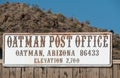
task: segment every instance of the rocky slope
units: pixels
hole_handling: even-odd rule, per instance
[[[64,15],[60,14],[54,14],[49,10],[46,12],[42,10],[36,6],[34,6],[32,7],[25,4],[17,3],[6,3],[1,5],[0,6],[0,41],[1,39],[0,45],[2,48],[2,34],[5,32],[22,32],[36,33],[47,32],[105,32],[108,30],[104,29],[97,29],[99,28],[89,26],[89,22],[88,21],[80,23],[77,19],[71,18],[66,18]],[[120,35],[113,34],[113,58],[117,59],[120,58]]]

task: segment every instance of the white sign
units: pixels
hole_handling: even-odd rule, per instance
[[[112,34],[108,32],[90,32],[86,33],[5,33],[3,36],[3,41],[4,61],[3,65],[7,67],[26,67],[30,66],[35,67],[37,66],[42,67],[92,67],[90,66],[97,67],[107,67],[111,66],[112,62]]]

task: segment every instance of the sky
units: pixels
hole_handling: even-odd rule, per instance
[[[77,19],[81,22],[89,21],[90,22],[90,26],[91,26],[95,27],[109,30],[113,30],[115,33],[120,34],[120,0],[0,0],[0,4],[7,2],[16,2],[25,3],[29,5],[30,5],[36,4],[37,5],[42,9],[46,10],[46,11],[50,9],[53,13],[61,13],[65,16],[69,18],[70,17],[76,18]]]

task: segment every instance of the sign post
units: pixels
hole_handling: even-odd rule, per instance
[[[7,67],[29,67],[27,66],[33,67],[37,67],[35,66],[42,67],[108,67],[112,65],[112,34],[108,32],[87,32],[89,33],[84,32],[82,33],[5,33],[3,36],[3,52],[4,52],[3,56],[4,60],[3,61],[3,65]]]

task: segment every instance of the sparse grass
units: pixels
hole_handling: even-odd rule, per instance
[[[83,23],[80,23],[77,19],[71,18],[67,18],[62,14],[61,13],[57,14],[53,14],[51,10],[46,11],[48,12],[41,10],[43,9],[40,9],[38,5],[34,5],[31,7],[27,6],[29,5],[18,3],[9,3],[1,5],[0,6],[0,35],[3,36],[1,35],[5,32],[30,32],[34,33],[34,32],[36,33],[43,32],[41,33],[46,32],[44,33],[49,32],[84,32],[82,31],[87,32],[105,32],[109,30],[103,29],[99,29],[95,27],[89,27],[90,23],[91,22],[87,21]],[[114,38],[113,39],[113,47],[120,51],[120,37],[116,36],[118,35],[113,34]],[[114,33],[115,32],[111,30],[110,32]],[[2,45],[1,43],[0,46]]]

